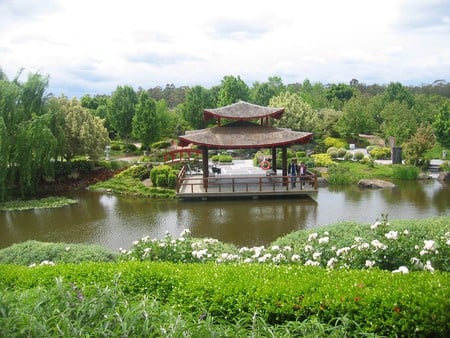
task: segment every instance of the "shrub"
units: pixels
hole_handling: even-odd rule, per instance
[[[344,158],[347,152],[348,151],[344,148],[339,148],[337,151],[337,156],[340,158]]]
[[[353,159],[353,153],[349,151],[346,151],[346,152],[344,156],[344,160],[349,161]]]
[[[167,148],[171,146],[171,142],[169,141],[159,141],[152,144],[151,143],[151,148],[156,149],[163,149]]]
[[[393,177],[394,179],[405,180],[413,180],[417,179],[417,177],[420,171],[417,167],[410,165],[403,165],[397,164],[392,166],[393,172]]]
[[[304,151],[297,151],[296,154],[295,154],[298,159],[303,158],[307,157],[306,156],[306,152]]]
[[[113,253],[101,246],[95,245],[76,244],[56,243],[47,243],[31,240],[25,242],[13,245],[4,249],[0,250],[0,264],[5,264],[30,265],[34,264],[38,265],[44,262],[51,262],[56,264],[63,263],[79,263],[88,261],[95,262],[110,262],[116,260],[117,254]]]
[[[143,165],[134,165],[123,171],[116,176],[121,177],[127,177],[139,179],[141,181],[147,178],[149,178],[150,174],[150,169]]]
[[[359,180],[356,176],[353,176],[348,168],[340,166],[330,166],[329,168],[329,172],[328,183],[332,185],[345,185],[355,183]]]
[[[324,141],[325,146],[329,148],[329,147],[342,148],[348,148],[348,143],[344,140],[336,138],[331,137],[327,137]]]
[[[334,163],[330,155],[328,154],[314,154],[310,156],[314,161],[316,167],[327,167],[333,164],[335,164]]]
[[[133,143],[128,143],[125,148],[125,152],[133,152],[137,150],[136,144],[135,146]]]
[[[359,151],[357,151],[353,154],[353,158],[358,161],[361,161],[364,157],[365,156],[363,152]]]
[[[387,147],[374,147],[368,151],[370,155],[371,156],[376,159],[383,159],[390,158],[391,154],[391,149]]]
[[[176,176],[177,175],[176,171],[172,169],[169,165],[161,165],[151,168],[150,177],[153,184],[153,185],[158,186],[158,181],[162,183],[163,182],[167,182],[165,183],[164,183],[163,187],[167,186],[168,182],[168,175],[173,172]],[[157,177],[161,175],[164,175],[164,179],[159,178]]]

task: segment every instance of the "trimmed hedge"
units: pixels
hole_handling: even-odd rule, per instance
[[[234,322],[243,316],[259,315],[267,324],[276,325],[303,320],[314,317],[324,324],[345,316],[358,324],[358,330],[379,335],[446,337],[450,334],[448,323],[448,314],[450,294],[449,273],[414,272],[407,274],[398,274],[374,269],[365,271],[353,270],[329,270],[313,267],[258,265],[260,264],[236,265],[156,263],[152,262],[128,262],[124,263],[91,263],[44,266],[29,268],[21,266],[0,265],[0,331],[8,322],[17,320],[12,314],[11,308],[23,306],[19,300],[22,294],[37,287],[51,289],[55,287],[55,280],[61,280],[71,286],[71,292],[78,296],[79,302],[87,301],[93,290],[115,288],[123,293],[124,301],[148,297],[172,306],[183,314],[195,314],[199,317],[205,314],[224,321]],[[33,313],[20,312],[21,316],[33,317]],[[52,304],[49,306],[63,306],[63,304]]]

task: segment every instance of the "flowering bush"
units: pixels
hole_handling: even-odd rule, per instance
[[[432,272],[436,270],[450,271],[450,230],[447,223],[439,232],[438,227],[430,226],[429,229],[416,223],[411,224],[410,231],[401,223],[394,228],[390,225],[387,215],[382,214],[381,218],[369,226],[363,227],[346,223],[341,226],[332,226],[322,230],[309,233],[302,231],[281,238],[271,246],[245,247],[238,249],[231,245],[226,245],[214,239],[196,239],[191,237],[189,230],[183,231],[178,239],[173,239],[168,233],[163,240],[150,240],[147,236],[133,243],[133,247],[129,250],[121,250],[122,259],[140,260],[183,262],[201,262],[214,261],[218,263],[243,263],[299,264],[307,266],[316,266],[331,269],[341,268],[360,269],[368,269],[375,268],[404,273],[423,270]]]

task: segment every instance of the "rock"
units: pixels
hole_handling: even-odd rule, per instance
[[[395,187],[395,184],[385,181],[377,179],[363,179],[358,182],[358,186],[362,188],[370,188],[374,189],[383,188],[391,188]]]
[[[444,172],[439,173],[439,175],[437,179],[442,182],[450,182],[450,172],[446,171]]]
[[[328,182],[326,178],[321,177],[317,177],[317,186],[320,187],[324,187],[328,186]]]
[[[433,177],[427,173],[419,173],[418,177],[416,178],[419,180],[425,180],[430,179]]]

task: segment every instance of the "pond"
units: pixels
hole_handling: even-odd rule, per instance
[[[43,209],[24,211],[0,212],[0,249],[27,240],[55,242],[98,244],[114,250],[130,248],[134,242],[147,234],[152,238],[163,238],[167,232],[176,238],[185,229],[190,229],[194,237],[209,237],[240,246],[251,246],[268,245],[277,238],[293,231],[325,225],[341,221],[353,221],[371,224],[383,214],[388,214],[390,220],[423,218],[450,214],[450,185],[441,183],[436,180],[397,182],[395,188],[379,190],[363,190],[353,186],[319,188],[319,192],[313,198],[209,201],[150,200],[85,191],[72,192],[68,197],[77,199],[79,203],[56,209]]]

